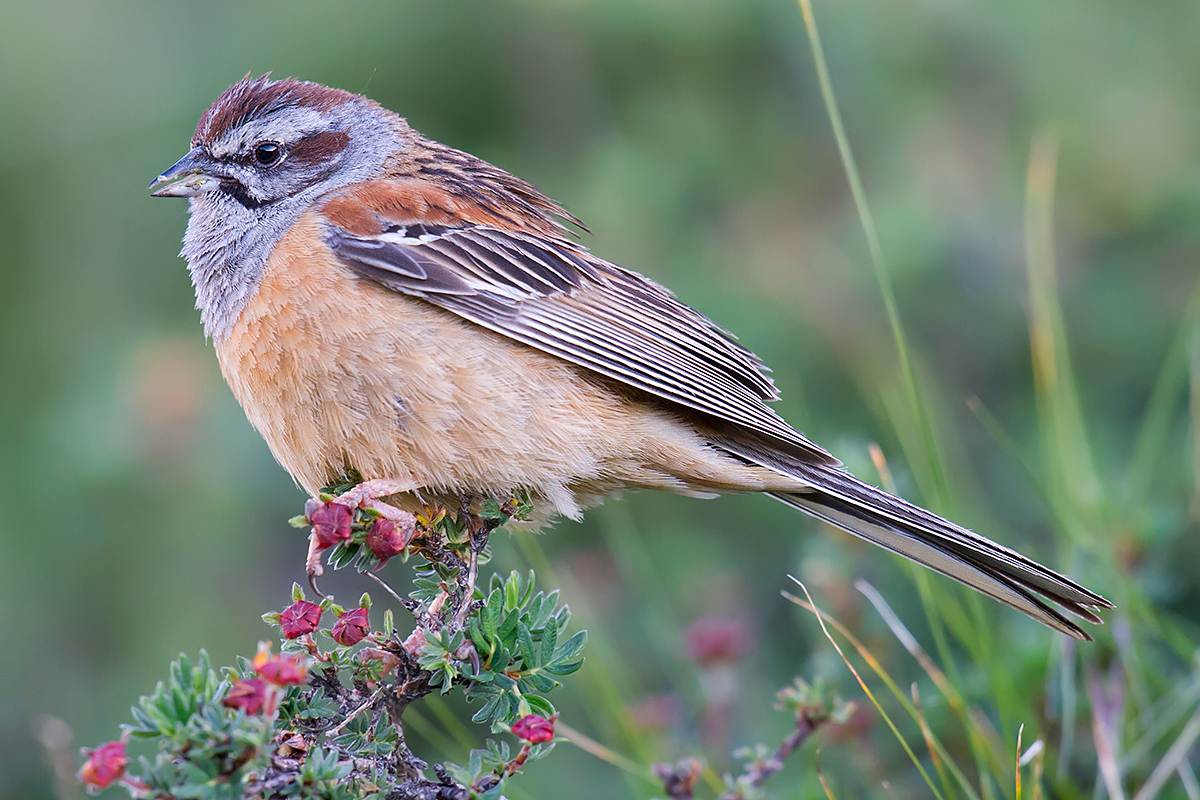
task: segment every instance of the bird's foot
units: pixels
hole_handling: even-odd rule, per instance
[[[379,499],[418,488],[417,482],[410,477],[367,480],[326,502],[311,498],[306,505],[306,515],[312,527],[306,565],[309,585],[318,596],[323,596],[316,584],[316,579],[323,574],[321,555],[324,550],[351,539],[355,509],[371,510],[395,524],[405,545],[411,540],[417,525],[416,517],[410,513],[384,502]]]
[[[348,508],[352,511],[359,508],[376,512],[382,517],[394,523],[399,528],[405,545],[414,536],[418,518],[411,513],[384,502],[381,498],[419,488],[414,478],[402,478],[376,479],[365,481],[334,498],[331,502]]]
[[[381,498],[420,488],[414,478],[399,478],[374,479],[363,482],[334,498],[332,502],[352,509],[356,508],[373,509],[385,517],[399,523],[408,523],[416,520],[413,515],[382,502]]]

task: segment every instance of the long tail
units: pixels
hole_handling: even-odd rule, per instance
[[[908,502],[865,483],[837,466],[812,464],[784,455],[728,440],[719,444],[740,456],[800,479],[813,488],[802,492],[769,493],[781,501],[873,543],[922,564],[1021,611],[1048,626],[1077,639],[1091,640],[1088,634],[1060,612],[1060,608],[1088,622],[1103,624],[1093,609],[1114,607],[1107,599],[1016,552]]]

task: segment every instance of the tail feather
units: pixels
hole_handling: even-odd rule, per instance
[[[719,444],[740,456],[795,478],[812,488],[795,492],[770,492],[771,496],[864,539],[924,565],[1023,612],[1046,625],[1075,638],[1089,640],[1090,636],[1058,609],[1063,610],[1090,623],[1103,624],[1093,609],[1114,607],[1109,601],[1096,593],[1014,551],[862,481],[837,466],[809,463],[741,441],[736,443],[726,440]]]
[[[1017,609],[1050,627],[1078,639],[1090,639],[1087,633],[1057,610],[1036,595],[1041,594],[1052,599],[1081,618],[1097,623],[1102,621],[1083,604],[1039,590],[1032,590],[995,568],[981,564],[928,541],[921,529],[897,523],[882,516],[873,516],[869,510],[847,504],[837,499],[815,493],[771,493],[779,500],[875,544],[919,563]]]

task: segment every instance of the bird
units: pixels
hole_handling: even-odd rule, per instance
[[[623,490],[653,489],[701,497],[730,493],[762,493],[991,596],[1071,638],[1091,638],[1072,618],[1101,624],[1097,611],[1114,607],[1107,599],[1029,558],[851,475],[838,459],[787,423],[770,405],[779,395],[764,363],[727,331],[650,279],[594,255],[577,241],[583,223],[533,185],[479,158],[422,136],[397,114],[365,96],[293,78],[273,80],[269,74],[244,78],[224,91],[199,119],[188,152],[150,184],[153,197],[188,197],[189,217],[180,254],[187,262],[205,335],[212,340],[224,379],[279,463],[311,497],[352,470],[364,481],[335,500],[351,507],[371,507],[406,524],[433,500],[457,508],[475,498],[528,497],[534,521],[569,518]]]

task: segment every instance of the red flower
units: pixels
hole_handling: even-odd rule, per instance
[[[538,744],[552,741],[554,737],[554,721],[532,713],[521,718],[514,723],[511,730],[514,735],[532,744]]]
[[[351,527],[353,519],[353,513],[349,507],[336,503],[323,503],[311,500],[306,505],[307,516],[312,526],[313,533],[322,548],[330,547],[352,538]]]
[[[332,629],[331,636],[339,645],[350,646],[362,641],[370,632],[370,626],[367,608],[357,608],[343,614],[338,620]]]
[[[381,517],[374,522],[367,532],[365,543],[375,556],[383,562],[403,552],[412,538],[413,530],[402,531],[392,520]]]
[[[261,678],[251,678],[237,681],[231,688],[222,702],[225,707],[236,709],[242,709],[248,714],[257,714],[262,710],[266,701],[267,686]]]
[[[252,663],[255,670],[262,679],[277,686],[298,685],[305,682],[307,673],[306,665],[301,658],[287,655],[272,656],[269,648],[263,648],[258,653]]]
[[[688,655],[694,662],[703,667],[713,666],[720,663],[732,663],[737,661],[750,645],[750,636],[745,621],[716,615],[701,618],[688,627],[685,633],[685,642]]]
[[[84,750],[87,760],[78,773],[79,780],[85,784],[89,790],[99,790],[110,786],[122,778],[128,763],[125,743],[118,741],[105,743],[94,750]]]
[[[288,639],[294,639],[317,630],[322,613],[321,607],[315,603],[300,600],[287,607],[280,615],[280,623],[283,636]]]

